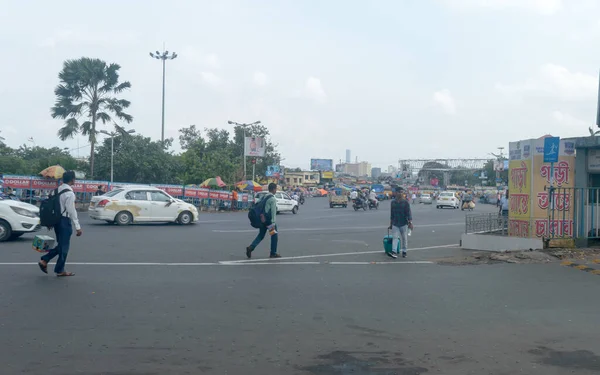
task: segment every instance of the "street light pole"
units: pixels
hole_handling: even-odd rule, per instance
[[[149,53],[151,57],[162,61],[162,110],[161,133],[161,141],[164,142],[165,118],[165,86],[166,64],[166,60],[171,60],[176,59],[178,55],[174,52],[169,55],[169,51],[165,51],[161,52],[157,51],[155,53],[151,52]]]
[[[260,121],[256,121],[252,123],[248,124],[249,123],[240,123],[232,121],[228,121],[228,124],[233,125],[241,126],[243,129],[243,146],[243,158],[244,176],[244,180],[246,180],[247,174],[245,147],[246,141],[246,127],[260,124],[262,122]],[[253,180],[255,179],[254,174],[254,168],[255,164],[253,164]]]
[[[122,133],[114,132],[110,132],[103,130],[98,131],[101,133],[109,136],[111,140],[111,164],[110,181],[111,185],[114,181],[114,138]],[[125,131],[125,134],[132,134],[136,131],[132,129],[130,130]]]

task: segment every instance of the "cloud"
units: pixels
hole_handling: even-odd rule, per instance
[[[320,79],[313,77],[309,77],[306,82],[305,87],[305,94],[310,98],[322,103],[327,100],[327,96],[322,86]]]
[[[268,80],[268,78],[266,74],[262,72],[258,72],[258,71],[254,73],[253,77],[253,81],[256,85],[260,86],[264,86],[267,84]]]
[[[473,8],[487,8],[493,10],[512,8],[522,9],[546,15],[551,15],[556,13],[562,9],[563,4],[563,0],[442,0],[442,2],[448,6],[466,9]]]
[[[438,91],[433,94],[433,99],[434,103],[442,109],[445,113],[452,115],[456,114],[456,108],[455,101],[451,93],[448,89],[443,89]]]
[[[220,68],[220,64],[219,59],[217,55],[213,53],[209,54],[204,57],[204,63],[208,66],[215,69]]]
[[[552,64],[546,64],[541,66],[536,74],[533,78],[527,80],[523,83],[517,84],[504,84],[500,83],[496,84],[496,89],[507,94],[531,93],[549,95],[563,99],[571,100],[592,99],[596,97],[598,86],[598,80],[595,76],[586,74],[579,72],[572,72],[563,66]]]
[[[65,29],[64,30],[60,30],[42,40],[39,45],[43,47],[53,48],[64,44],[71,45],[75,44],[79,45],[83,44],[92,45],[127,45],[134,44],[139,42],[139,34],[129,31],[116,31],[92,32],[79,30]]]
[[[591,125],[588,123],[567,113],[563,112],[557,110],[552,112],[552,116],[554,120],[558,123],[569,127],[581,129],[585,129]]]
[[[195,64],[200,64],[206,67],[213,69],[219,69],[221,66],[220,59],[216,53],[206,53],[201,51],[197,48],[192,46],[187,46],[183,48],[181,55],[188,62]]]
[[[202,81],[212,86],[218,86],[220,85],[222,81],[220,77],[215,74],[211,72],[202,72],[200,73]]]

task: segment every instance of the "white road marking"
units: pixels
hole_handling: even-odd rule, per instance
[[[228,261],[222,261],[218,263],[145,263],[117,263],[95,262],[69,262],[68,265],[102,266],[143,266],[148,267],[165,266],[169,267],[176,266],[176,267],[183,266],[243,266],[266,265],[362,265],[385,264],[434,264],[434,262],[426,261],[410,261],[388,262],[307,262],[276,261],[275,259],[258,259],[252,262]],[[37,262],[2,262],[0,266],[36,266]],[[51,268],[52,264],[51,262],[48,267]],[[289,260],[294,258],[285,258]]]
[[[287,257],[282,258],[270,259],[275,262],[279,259],[285,260],[304,259],[326,257],[344,256],[351,255],[357,255],[372,254],[379,253],[384,254],[383,250],[378,250],[374,251],[352,252],[343,253],[323,254],[308,255]],[[415,251],[432,249],[445,248],[451,248],[459,246],[458,244],[447,244],[449,245],[444,245],[425,247],[418,248],[408,249],[408,251]],[[251,259],[241,260],[227,261],[227,263],[244,263],[263,262],[269,259],[267,257],[262,259]]]
[[[377,262],[329,262],[326,264],[335,265],[361,265],[382,264],[434,264],[434,262],[428,261],[409,261],[397,260],[399,261]]]
[[[316,265],[323,264],[320,262],[290,262],[272,261],[275,259],[261,259],[260,262],[244,263],[239,262],[235,261],[222,261],[218,263],[221,265],[229,266],[252,265],[265,265],[269,264],[271,265],[275,264],[286,265]]]
[[[370,227],[364,226],[359,227],[345,227],[311,228],[286,228],[278,230],[280,232],[294,232],[317,231],[333,231],[340,230],[351,231],[364,230],[381,229],[385,230],[388,228],[385,226],[374,226]],[[415,228],[437,227],[450,226],[454,226],[465,225],[464,220],[463,222],[434,224],[415,225]],[[242,230],[212,230],[212,232],[217,233],[253,233],[257,231],[257,229],[244,229]]]

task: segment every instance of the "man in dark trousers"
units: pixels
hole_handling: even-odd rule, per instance
[[[407,255],[408,229],[412,229],[412,217],[410,205],[407,199],[405,190],[401,187],[396,189],[396,194],[395,198],[391,203],[391,213],[389,229],[392,230],[393,241],[392,246],[392,252],[396,250],[399,255],[401,250],[398,250],[398,240],[401,240],[402,257],[405,258]]]
[[[74,276],[74,273],[65,271],[65,265],[70,246],[71,237],[73,233],[73,226],[75,226],[76,234],[78,237],[82,235],[82,231],[75,206],[76,196],[71,187],[75,182],[75,173],[72,171],[66,171],[62,177],[63,182],[58,188],[59,198],[62,216],[61,219],[54,228],[57,243],[55,248],[51,250],[41,258],[38,264],[43,273],[47,273],[48,262],[57,256],[58,258],[54,271],[58,277],[67,276]]]
[[[246,247],[246,254],[248,258],[251,258],[252,253],[264,238],[267,232],[275,232],[271,236],[271,243],[270,258],[279,258],[282,256],[277,253],[278,236],[276,222],[277,204],[276,199],[274,196],[277,190],[277,185],[271,182],[268,186],[269,193],[261,199],[267,200],[265,206],[264,211],[266,220],[260,228],[257,236],[250,246]]]

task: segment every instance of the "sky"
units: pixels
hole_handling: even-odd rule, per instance
[[[592,0],[237,0],[203,1],[105,0],[101,2],[81,0],[0,0],[0,41],[4,51],[0,64],[0,134],[12,148],[23,144],[68,148],[75,157],[90,153],[85,136],[61,142],[56,134],[63,123],[50,117],[58,75],[64,60],[86,56],[121,64],[121,79],[131,81],[132,89],[121,95],[132,102],[129,112],[135,120],[127,127],[158,141],[161,129],[161,64],[147,53],[165,48],[177,53],[179,58],[167,62],[166,89],[166,136],[175,138],[175,151],[179,151],[178,129],[191,125],[232,129],[226,121],[249,122],[260,120],[269,130],[287,166],[309,168],[310,158],[345,159],[345,149],[352,150],[352,158],[385,168],[401,159],[458,158],[483,158],[514,141],[550,134],[565,137],[589,135],[588,127],[595,125],[600,48],[600,1]]]

